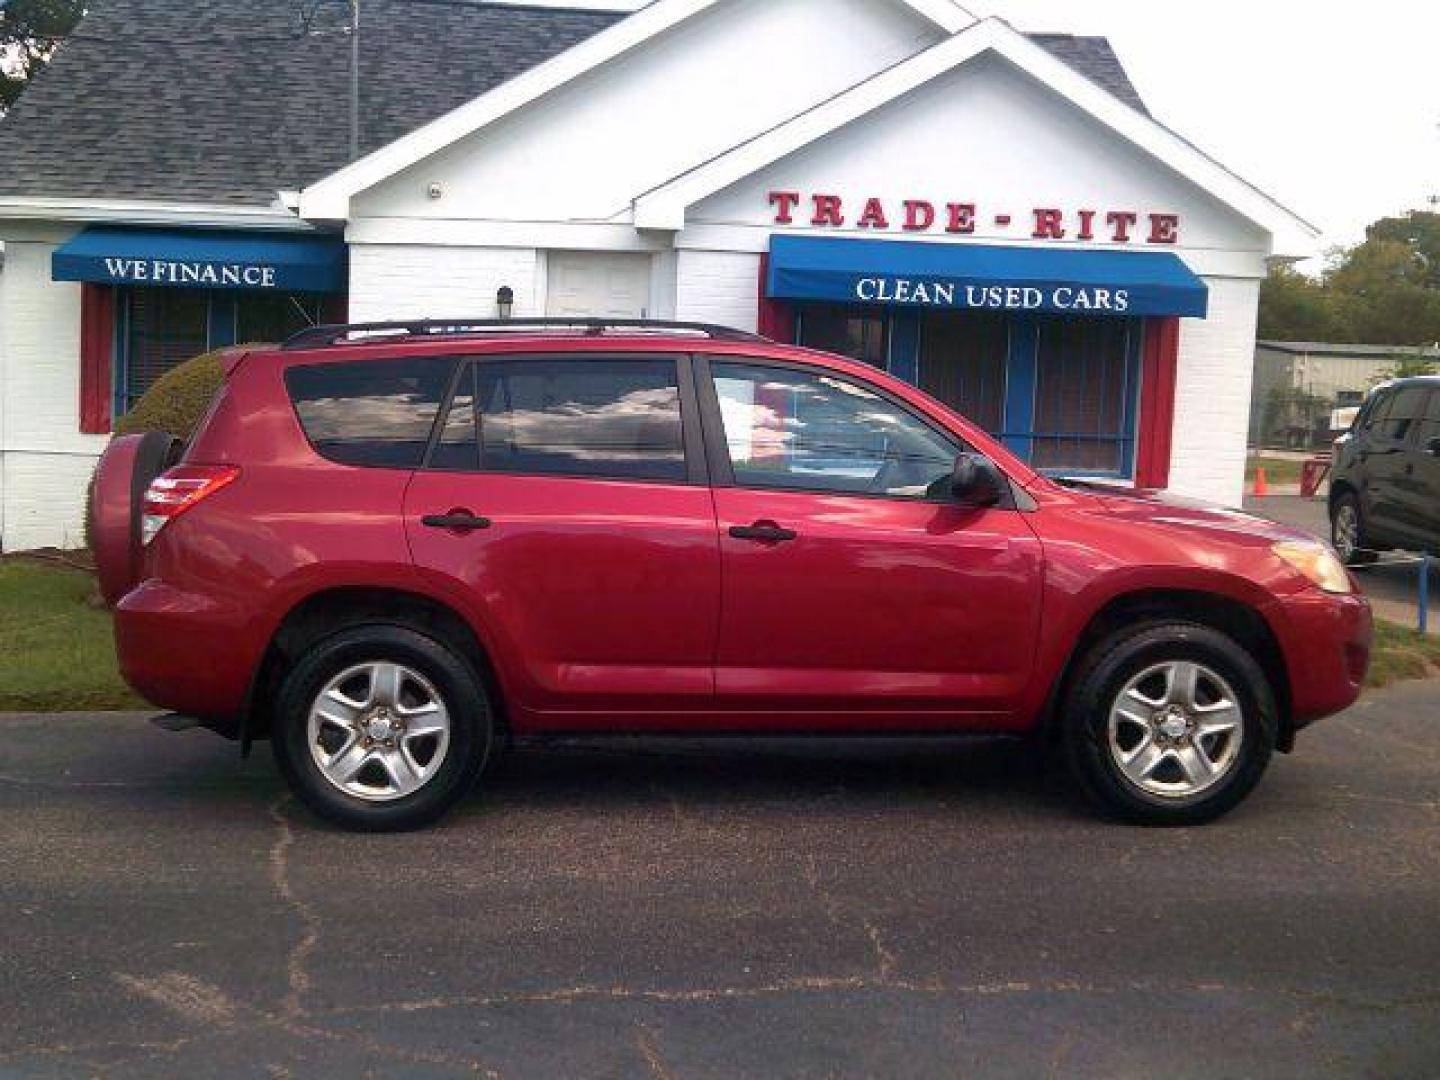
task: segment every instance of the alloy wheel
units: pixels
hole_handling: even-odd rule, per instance
[[[331,679],[314,699],[308,717],[307,742],[314,764],[329,783],[346,794],[371,802],[389,802],[414,794],[438,773],[450,746],[451,722],[448,709],[434,685],[415,669],[395,662],[375,661],[350,667]]]
[[[1189,798],[1214,787],[1232,771],[1239,759],[1244,733],[1243,713],[1237,696],[1224,678],[1206,664],[1177,660],[1150,666],[1125,683],[1112,705],[1107,726],[1109,751],[1125,780],[1148,795],[1165,799]]]
[[[1337,553],[1343,562],[1351,562],[1359,546],[1359,524],[1358,513],[1353,503],[1346,501],[1339,506],[1335,514],[1332,540]]]

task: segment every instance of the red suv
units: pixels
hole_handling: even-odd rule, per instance
[[[1062,749],[1081,786],[1105,809],[1136,822],[1179,825],[1212,819],[1239,802],[1302,726],[1353,703],[1365,677],[1371,637],[1370,609],[1330,550],[1312,538],[1237,512],[1045,477],[933,398],[873,367],[719,328],[655,323],[558,324],[372,324],[310,330],[278,348],[229,353],[224,387],[184,452],[166,435],[115,439],[97,472],[92,511],[104,592],[111,598],[124,677],[146,698],[240,741],[269,736],[286,779],[314,811],[347,827],[384,831],[430,823],[468,792],[495,747],[514,737],[617,734],[906,735],[965,732],[1035,735]]]

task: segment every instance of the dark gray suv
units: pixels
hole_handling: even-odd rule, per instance
[[[1440,553],[1440,376],[1422,376],[1386,382],[1371,392],[1350,430],[1336,442],[1329,501],[1332,541],[1337,552],[1349,566],[1373,562],[1379,550],[1394,548]]]

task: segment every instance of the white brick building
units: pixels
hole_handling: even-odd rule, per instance
[[[233,46],[294,14],[282,0],[262,0],[242,14],[213,4],[214,57],[202,42],[181,71],[171,50],[144,57],[76,40],[0,127],[0,154],[18,168],[0,183],[0,542],[5,549],[78,542],[84,481],[110,422],[158,372],[190,353],[342,313],[357,320],[495,316],[502,291],[518,316],[642,316],[723,323],[866,358],[926,387],[1046,470],[1104,476],[1233,504],[1241,494],[1259,282],[1270,260],[1310,255],[1315,231],[1151,118],[1104,40],[1025,34],[996,19],[976,22],[951,0],[661,0],[630,16],[492,5],[429,13],[383,0],[368,6],[367,85],[383,84],[388,63],[406,85],[362,106],[368,152],[347,166],[343,143],[345,51],[336,37],[296,38],[258,78]],[[98,3],[84,38],[101,43],[141,0]],[[145,2],[146,21],[184,20],[193,3]],[[106,76],[122,68],[140,81],[128,93],[106,93]],[[398,67],[420,41],[434,62]]]

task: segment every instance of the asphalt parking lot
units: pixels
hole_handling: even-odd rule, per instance
[[[1440,684],[1394,687],[1310,731],[1241,810],[1212,828],[1164,832],[1098,823],[1022,747],[999,741],[823,747],[781,744],[579,746],[510,756],[459,814],[429,833],[381,838],[341,834],[319,824],[286,798],[266,748],[242,764],[230,745],[203,732],[163,733],[135,716],[0,717],[0,1076],[488,1075],[510,1077],[947,1076],[1423,1076],[1440,1070]]]

